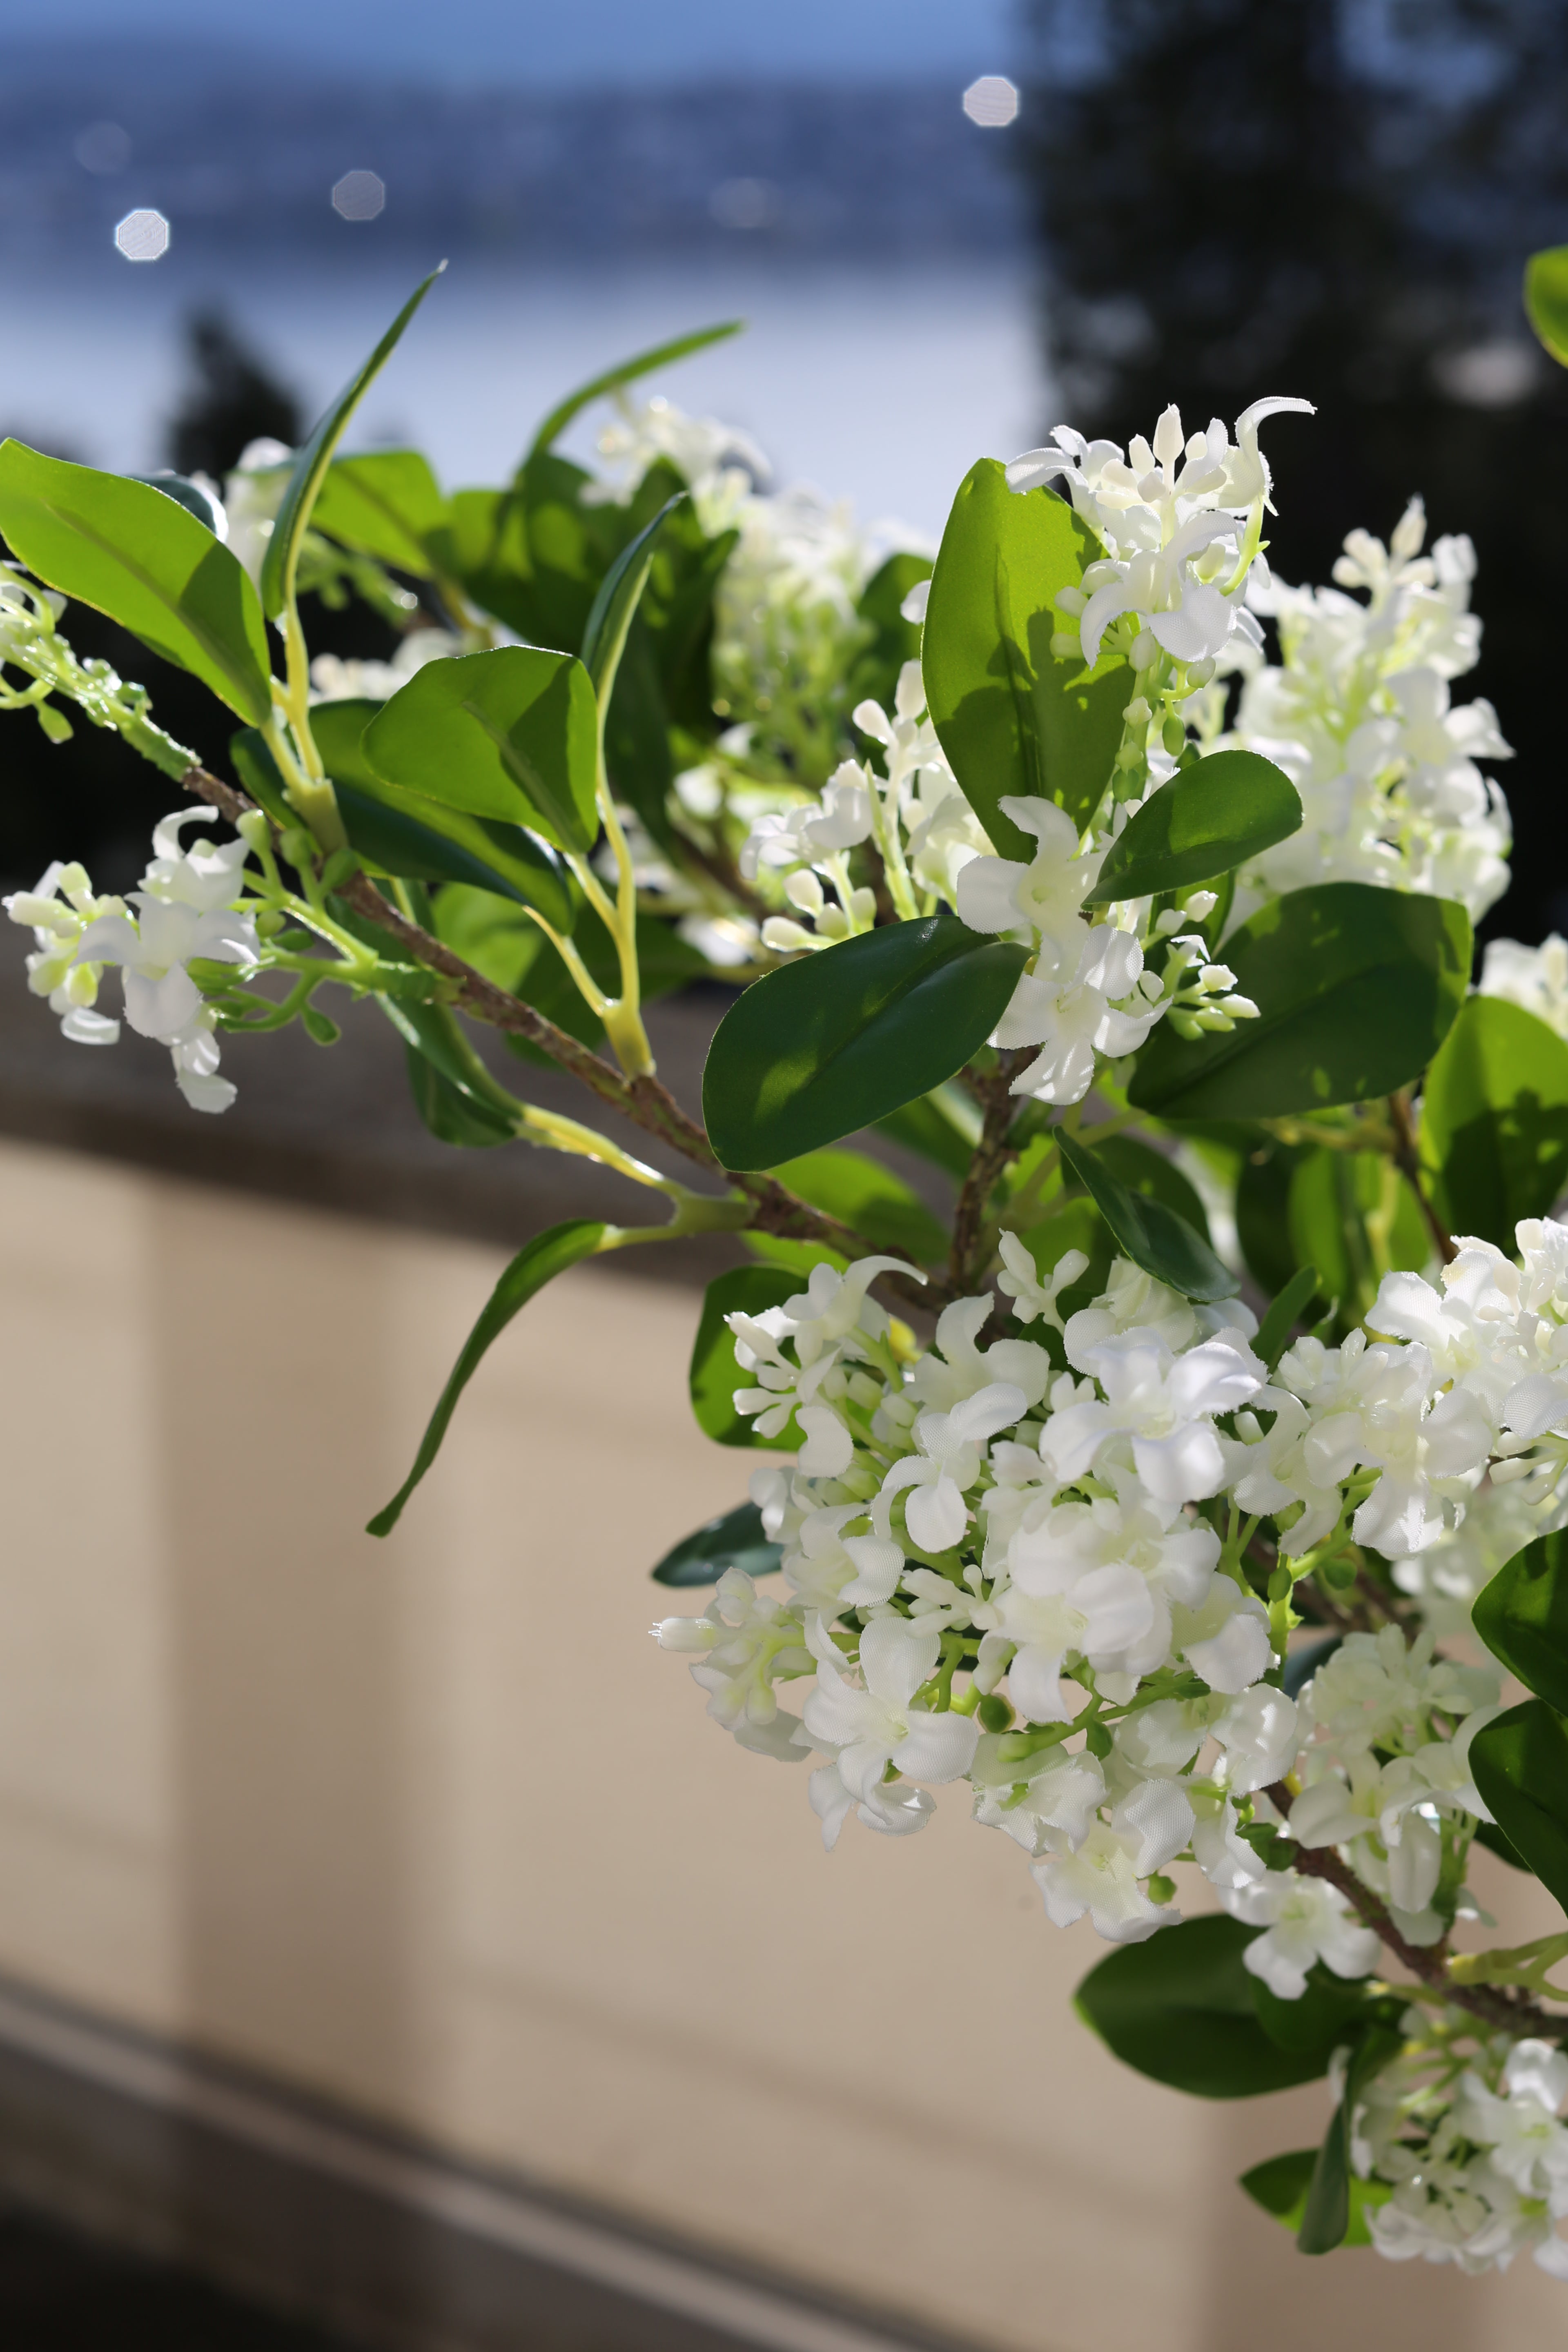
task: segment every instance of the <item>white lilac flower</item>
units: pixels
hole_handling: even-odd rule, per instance
[[[1088,1913],[1098,1934],[1115,1943],[1140,1942],[1180,1916],[1174,1908],[1155,1903],[1141,1886],[1136,1859],[1149,1842],[1134,1829],[1121,1834],[1107,1824],[1098,1822],[1077,1847],[1049,1853],[1032,1865],[1032,1874],[1041,1891],[1047,1916],[1058,1927],[1070,1926]]]
[[[1074,1348],[1069,1324],[1068,1360],[1094,1377],[1103,1394],[1072,1405],[1047,1422],[1039,1438],[1042,1458],[1063,1486],[1077,1481],[1108,1444],[1129,1438],[1133,1464],[1144,1486],[1158,1501],[1180,1504],[1214,1495],[1223,1482],[1225,1464],[1213,1416],[1232,1412],[1258,1392],[1268,1374],[1237,1329],[1175,1355],[1155,1332],[1135,1328],[1081,1349]]]
[[[154,857],[139,889],[130,895],[137,913],[105,912],[87,926],[77,945],[77,959],[84,964],[121,966],[126,1017],[136,1031],[170,1047],[179,1090],[194,1108],[213,1113],[227,1108],[236,1096],[232,1083],[218,1076],[216,1017],[186,968],[195,959],[252,966],[260,953],[253,916],[238,908],[247,846],[243,840],[184,851],[179,836],[185,824],[216,821],[215,810],[179,811],[161,821],[153,835]]]
[[[808,1675],[814,1666],[800,1618],[761,1594],[750,1578],[732,1568],[723,1573],[708,1610],[700,1618],[668,1617],[652,1628],[662,1649],[700,1654],[691,1670],[693,1679],[709,1693],[708,1714],[731,1732],[742,1747],[786,1761],[803,1761],[804,1751],[795,1739],[799,1719],[780,1710],[773,1686],[776,1678]]]
[[[70,1041],[97,1045],[113,1045],[119,1037],[120,1023],[94,1010],[104,967],[102,961],[81,960],[79,950],[84,934],[101,918],[125,914],[121,898],[96,894],[81,864],[54,861],[31,891],[15,893],[2,902],[11,921],[33,929],[36,950],[26,959],[29,991],[47,999],[51,1010],[60,1016],[63,1034]]]
[[[1234,1916],[1266,1931],[1246,1945],[1243,1964],[1281,2000],[1298,2000],[1305,1993],[1308,1969],[1319,1959],[1340,1978],[1355,1979],[1370,1973],[1380,1952],[1377,1935],[1357,1920],[1341,1895],[1323,1881],[1289,1871],[1267,1871],[1263,1876],[1227,1893],[1224,1899]]]
[[[423,667],[434,661],[452,657],[468,650],[467,640],[449,631],[430,626],[408,631],[400,639],[390,661],[347,658],[326,653],[316,656],[310,663],[311,702],[315,704],[358,698],[385,701]]]
[[[872,1827],[885,1826],[874,1814],[889,1768],[912,1780],[942,1783],[964,1777],[973,1759],[980,1727],[969,1717],[915,1706],[915,1695],[935,1672],[941,1641],[936,1630],[925,1632],[897,1617],[877,1618],[860,1633],[858,1654],[861,1684],[852,1682],[842,1656],[816,1621],[807,1636],[818,1662],[816,1677],[804,1710],[805,1735],[833,1759],[840,1783]],[[831,1845],[837,1828],[825,1814],[825,1839]]]
[[[1281,410],[1313,414],[1310,404],[1292,397],[1255,402],[1237,422],[1235,446],[1219,419],[1188,438],[1174,406],[1163,413],[1151,443],[1136,436],[1126,453],[1110,441],[1089,442],[1069,427],[1057,428],[1054,447],[1032,450],[1007,466],[1008,483],[1017,492],[1059,479],[1108,551],[1084,573],[1082,589],[1058,595],[1058,613],[1078,623],[1078,648],[1090,667],[1099,657],[1106,628],[1126,614],[1137,616],[1131,657],[1137,669],[1150,668],[1163,652],[1183,667],[1215,661],[1237,632],[1260,644],[1260,632],[1243,601],[1248,570],[1257,554],[1258,523],[1269,502],[1270,477],[1256,439],[1259,424]]]

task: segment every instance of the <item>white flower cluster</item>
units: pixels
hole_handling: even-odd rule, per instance
[[[399,641],[389,662],[318,654],[310,662],[311,703],[363,698],[385,701],[423,667],[433,661],[455,656],[475,648],[463,637],[445,629],[424,627],[408,631]]]
[[[1267,755],[1289,774],[1302,798],[1305,822],[1298,835],[1267,851],[1238,880],[1237,917],[1268,898],[1324,880],[1354,880],[1457,899],[1478,919],[1507,888],[1510,828],[1506,801],[1477,762],[1511,757],[1489,701],[1451,705],[1449,682],[1471,670],[1479,657],[1481,623],[1468,609],[1476,558],[1468,538],[1444,537],[1425,555],[1426,512],[1413,499],[1387,547],[1364,530],[1351,533],[1334,570],[1335,588],[1292,588],[1259,574],[1247,590],[1251,608],[1277,621],[1282,660],[1272,666],[1252,648],[1236,648],[1235,665],[1246,677],[1233,732],[1211,737],[1210,751],[1239,745]]]
[[[1008,486],[1021,492],[1061,478],[1076,510],[1098,533],[1107,554],[1087,567],[1080,589],[1064,589],[1055,600],[1064,624],[1053,650],[1078,650],[1092,667],[1114,623],[1135,671],[1151,671],[1166,656],[1182,668],[1188,688],[1204,686],[1235,635],[1260,648],[1262,634],[1245,600],[1248,576],[1258,561],[1262,517],[1269,503],[1270,476],[1256,438],[1260,423],[1278,412],[1314,413],[1306,401],[1279,396],[1256,402],[1237,419],[1234,446],[1219,419],[1189,438],[1174,405],[1162,415],[1151,442],[1136,436],[1125,455],[1120,446],[1058,426],[1053,436],[1057,446],[1029,451],[1007,466]]]
[[[1559,2113],[1568,2090],[1568,2056],[1544,2041],[1478,2036],[1476,2020],[1454,2009],[1432,2016],[1414,2007],[1403,2018],[1405,2048],[1371,2079],[1351,2121],[1353,2169],[1373,2190],[1367,2200],[1367,2225],[1378,2252],[1390,2259],[1452,2263],[1469,2275],[1506,2267],[1526,2247],[1539,2267],[1557,2279],[1568,2279],[1568,2244],[1553,2226],[1568,2214],[1568,2129]]]
[[[1114,1061],[1137,1051],[1158,1019],[1168,1016],[1184,1035],[1232,1027],[1237,1020],[1257,1016],[1258,1006],[1237,992],[1234,972],[1213,959],[1203,934],[1181,927],[1204,920],[1216,904],[1213,893],[1199,890],[1150,924],[1149,900],[1105,908],[1095,919],[1082,911],[1114,835],[1080,836],[1069,817],[1043,799],[1004,797],[1001,811],[1040,845],[1031,864],[980,856],[965,863],[957,877],[956,911],[976,931],[1021,935],[1032,945],[1031,961],[991,1042],[1002,1050],[1037,1045],[1037,1056],[1013,1079],[1011,1091],[1058,1106],[1080,1102],[1092,1086],[1100,1057]],[[1166,948],[1162,972],[1145,967],[1145,945]]]
[[[1554,932],[1534,949],[1510,940],[1494,940],[1486,946],[1478,992],[1513,1003],[1540,1019],[1568,1041],[1568,942]]]
[[[1237,1300],[1197,1307],[1121,1260],[1102,1297],[1063,1320],[1057,1300],[1087,1265],[1071,1251],[1043,1282],[1017,1237],[1004,1235],[1002,1288],[1045,1338],[981,1340],[995,1307],[989,1296],[950,1305],[923,1355],[868,1294],[890,1258],[815,1270],[805,1291],[763,1316],[730,1318],[747,1387],[734,1400],[767,1439],[800,1442],[796,1467],[758,1472],[752,1485],[791,1591],[775,1600],[732,1570],[701,1618],[669,1618],[655,1629],[663,1647],[694,1653],[711,1713],[746,1746],[787,1761],[816,1751],[810,1794],[831,1846],[848,1813],[889,1834],[917,1831],[934,1808],[929,1787],[967,1779],[974,1817],[1024,1846],[1051,1918],[1065,1926],[1086,1913],[1111,1940],[1139,1940],[1175,1916],[1168,1865],[1190,1857],[1239,1916],[1260,1928],[1247,1962],[1282,1999],[1299,1998],[1315,1959],[1350,1978],[1373,1969],[1377,1940],[1324,1881],[1262,1860],[1278,1813],[1266,1790],[1289,1780],[1289,1836],[1305,1849],[1336,1848],[1416,1944],[1436,1940],[1463,1895],[1463,1858],[1484,1807],[1468,1775],[1468,1739],[1496,1706],[1498,1675],[1436,1658],[1431,1632],[1352,1634],[1294,1702],[1279,1685],[1288,1617],[1255,1592],[1243,1561],[1259,1521],[1272,1519],[1280,1553],[1315,1566],[1355,1537],[1397,1561],[1440,1544],[1488,1478],[1535,1496],[1535,1527],[1548,1524],[1568,1443],[1568,1229],[1522,1223],[1520,1265],[1468,1242],[1439,1291],[1414,1275],[1388,1276],[1371,1321],[1390,1339],[1297,1343],[1271,1374],[1252,1350],[1253,1319]],[[780,1685],[812,1675],[800,1717],[780,1706]]]
[[[247,843],[242,838],[185,851],[179,837],[184,825],[217,821],[213,809],[186,809],[162,819],[153,835],[153,857],[132,898],[133,916],[120,898],[96,897],[81,866],[51,865],[34,891],[14,894],[3,902],[11,920],[33,929],[37,948],[27,960],[29,987],[60,1014],[64,1034],[74,1042],[110,1045],[118,1040],[120,1024],[94,1010],[105,967],[121,966],[126,1017],[133,1029],[170,1048],[177,1085],[192,1108],[210,1112],[226,1110],[236,1097],[233,1083],[219,1076],[216,1016],[186,968],[195,959],[253,966],[261,951],[252,915],[239,909]]]
[[[764,875],[777,877],[796,917],[771,916],[762,926],[762,942],[776,953],[816,949],[874,925],[878,907],[872,890],[853,885],[847,860],[848,850],[872,840],[898,911],[904,919],[933,912],[939,903],[955,906],[958,876],[970,861],[992,848],[988,838],[957,784],[926,710],[921,665],[912,659],[901,667],[891,717],[875,700],[863,700],[852,713],[854,724],[881,748],[882,773],[868,761],[845,761],[835,770],[820,797],[758,815],[740,855],[740,871],[748,882]],[[830,882],[836,897],[827,898],[822,881]]]

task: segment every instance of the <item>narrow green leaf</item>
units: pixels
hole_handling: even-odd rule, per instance
[[[1027,953],[1024,947],[984,940],[955,918],[943,914],[858,935],[776,971],[747,989],[722,1021],[710,1050],[702,1087],[708,1131],[723,1166],[740,1171],[769,1168],[872,1123],[949,1078],[985,1042],[1011,998]]]
[[[1184,891],[1224,875],[1300,829],[1303,809],[1294,786],[1274,762],[1244,749],[1215,753],[1179,772],[1136,811],[1105,858],[1098,883],[1086,902],[1089,906]]]
[[[1561,363],[1568,367],[1568,246],[1561,246],[1536,253],[1527,262],[1523,280],[1524,304],[1531,324],[1546,351]]]
[[[1171,1157],[1131,1135],[1116,1134],[1097,1141],[1089,1131],[1096,1158],[1116,1176],[1131,1193],[1158,1202],[1186,1222],[1206,1244],[1211,1241],[1206,1212],[1194,1187]],[[1047,1134],[1054,1139],[1055,1129],[1047,1129]]]
[[[1238,2184],[1258,2205],[1295,2235],[1300,2230],[1306,2210],[1309,2190],[1320,2151],[1310,2149],[1290,2152],[1267,2160],[1240,2176]],[[1386,2201],[1392,2191],[1388,2185],[1378,2180],[1364,2181],[1352,2175],[1349,2181],[1350,2222],[1342,2242],[1347,2247],[1367,2246],[1373,2242],[1366,2215]]]
[[[739,1415],[732,1403],[735,1390],[757,1386],[752,1375],[742,1371],[735,1360],[733,1337],[724,1321],[727,1315],[738,1312],[755,1317],[801,1293],[804,1279],[793,1271],[766,1266],[747,1266],[731,1270],[708,1284],[689,1364],[689,1382],[694,1417],[705,1433],[721,1444],[787,1452],[797,1451],[805,1440],[793,1413],[783,1433],[770,1440],[757,1434],[755,1417]]]
[[[362,737],[365,755],[375,773],[389,782],[479,816],[526,826],[563,847],[586,855],[596,837],[597,712],[588,672],[571,656],[530,646],[509,646],[426,664],[386,703]]]
[[[1422,1097],[1421,1150],[1439,1213],[1451,1233],[1481,1237],[1512,1255],[1518,1220],[1547,1215],[1568,1182],[1568,1045],[1533,1013],[1506,1001],[1477,995],[1463,1003],[1426,1076]]]
[[[1193,2095],[1214,2098],[1247,2097],[1318,2078],[1326,2069],[1326,2053],[1286,2050],[1269,2037],[1258,2019],[1242,1953],[1258,1931],[1221,1914],[1182,1920],[1138,1944],[1118,1948],[1091,1970],[1079,1987],[1074,2001],[1079,2014],[1122,2062],[1157,2081]]]
[[[685,1589],[714,1584],[726,1570],[734,1568],[753,1578],[777,1571],[782,1559],[782,1546],[766,1538],[759,1507],[749,1501],[710,1521],[672,1548],[651,1572],[654,1580],[673,1588]]]
[[[601,1221],[574,1220],[556,1225],[530,1242],[503,1272],[458,1359],[421,1441],[410,1474],[393,1499],[368,1524],[367,1532],[382,1538],[391,1531],[415,1489],[434,1462],[462,1392],[494,1340],[526,1303],[552,1278],[597,1251],[607,1229]]]
[[[1298,2248],[1305,2254],[1321,2254],[1335,2250],[1346,2242],[1352,2220],[1352,2187],[1351,2138],[1354,2114],[1367,2082],[1403,2045],[1398,2030],[1375,2024],[1361,2035],[1348,2066],[1342,2098],[1335,2109],[1312,2169],[1297,2238]]]
[[[950,1243],[947,1230],[903,1181],[862,1152],[830,1147],[780,1163],[773,1171],[780,1181],[804,1200],[845,1223],[879,1250],[898,1250],[921,1264],[929,1265],[946,1258]]]
[[[1272,1371],[1289,1344],[1291,1334],[1302,1312],[1320,1290],[1320,1278],[1315,1266],[1309,1265],[1300,1267],[1268,1310],[1252,1346],[1255,1353]]]
[[[1562,1716],[1568,1715],[1568,1531],[1541,1536],[1508,1561],[1482,1589],[1471,1609],[1475,1629],[1492,1654],[1516,1677]]]
[[[1096,536],[1068,503],[1047,489],[1011,493],[1002,464],[987,458],[974,466],[957,493],[932,574],[921,656],[931,717],[961,787],[1001,855],[1032,861],[1038,845],[1000,812],[1005,796],[1037,796],[1057,802],[1082,827],[1110,782],[1133,681],[1124,659],[1107,654],[1089,671],[1077,652],[1059,657],[1049,652],[1053,633],[1070,630],[1052,608],[1057,592],[1079,584],[1085,566],[1104,555]]]
[[[363,751],[363,732],[383,706],[371,700],[345,699],[315,707],[311,725],[327,772],[331,779],[351,846],[384,871],[405,878],[469,885],[538,910],[557,931],[570,934],[580,903],[573,880],[555,849],[539,835],[518,825],[474,815],[393,784],[377,775]]]
[[[297,457],[268,545],[261,573],[261,599],[268,619],[277,618],[292,597],[300,542],[310,520],[326,473],[340,441],[363,395],[391,353],[433,284],[447,266],[444,262],[422,281],[368,358],[325,412]]]
[[[606,707],[612,693],[632,618],[647,583],[658,538],[668,518],[690,497],[685,489],[670,499],[616,557],[601,583],[591,609],[583,640],[582,659],[591,677],[601,710]]]
[[[0,447],[0,529],[17,559],[47,585],[109,615],[163,658],[196,676],[230,708],[252,725],[264,726],[270,713],[269,656],[260,604],[248,576],[229,549],[163,488],[51,458],[9,438]]]
[[[982,1115],[976,1103],[955,1084],[948,1082],[874,1122],[879,1132],[939,1166],[962,1181],[968,1171],[982,1131]]]
[[[1226,942],[1225,955],[1240,992],[1258,1005],[1259,1017],[1188,1042],[1162,1023],[1141,1052],[1128,1097],[1136,1107],[1175,1120],[1257,1119],[1354,1102],[1385,1095],[1418,1076],[1441,1044],[1465,996],[1472,953],[1471,927],[1463,908],[1449,901],[1345,882],[1312,886],[1266,904]]]
[[[506,1093],[466,1051],[457,1018],[447,1006],[379,997],[384,1013],[405,1042],[412,1094],[424,1123],[442,1142],[468,1147],[490,1147],[516,1139],[515,1111]]]
[[[735,320],[691,332],[649,349],[596,376],[566,396],[544,419],[534,436],[523,463],[547,451],[582,410],[597,399],[659,368],[734,335],[744,328],[745,320]]]
[[[1468,1753],[1474,1784],[1510,1843],[1563,1908],[1568,1911],[1568,1725],[1543,1699],[1532,1697],[1484,1725],[1472,1738]]]
[[[344,546],[370,555],[412,576],[429,577],[433,568],[426,541],[447,522],[447,505],[425,456],[412,449],[384,449],[332,460],[323,478],[312,518],[314,527]]]
[[[1089,1192],[1126,1256],[1162,1282],[1196,1301],[1210,1302],[1236,1296],[1238,1281],[1189,1223],[1159,1201],[1130,1192],[1098,1153],[1059,1129],[1055,1135],[1066,1168]]]

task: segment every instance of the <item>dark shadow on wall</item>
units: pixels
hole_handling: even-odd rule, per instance
[[[1319,415],[1274,419],[1266,435],[1278,489],[1271,560],[1284,579],[1326,583],[1346,530],[1363,525],[1386,540],[1412,492],[1425,494],[1431,537],[1468,530],[1480,562],[1475,604],[1485,623],[1483,660],[1458,693],[1488,695],[1518,756],[1498,772],[1515,814],[1514,884],[1485,928],[1531,940],[1568,923],[1568,872],[1561,850],[1562,733],[1556,688],[1568,614],[1568,376],[1539,352],[1519,304],[1521,271],[1530,251],[1568,238],[1568,12],[1560,0],[1427,0],[1402,10],[1334,0],[1025,0],[1034,63],[1019,128],[1045,268],[1045,328],[1058,420],[1124,443],[1175,401],[1190,431],[1273,393],[1312,399]]]

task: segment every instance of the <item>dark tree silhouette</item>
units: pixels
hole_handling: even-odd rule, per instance
[[[1480,562],[1476,604],[1486,624],[1482,666],[1459,690],[1489,695],[1519,758],[1498,772],[1516,815],[1515,884],[1486,928],[1531,939],[1568,919],[1560,804],[1563,736],[1550,682],[1561,659],[1568,588],[1568,377],[1534,352],[1518,303],[1519,275],[1531,249],[1568,237],[1568,15],[1561,0],[1425,0],[1401,16],[1331,0],[1102,0],[1086,45],[1082,0],[1027,0],[1035,58],[1025,149],[1046,265],[1045,330],[1058,418],[1123,441],[1175,400],[1190,430],[1273,392],[1316,402],[1316,419],[1277,418],[1268,430],[1279,505],[1270,559],[1285,579],[1325,581],[1346,530],[1363,523],[1385,539],[1413,491],[1425,494],[1432,531],[1469,530]]]
[[[302,420],[298,403],[247,348],[221,312],[207,310],[195,313],[187,322],[186,336],[192,382],[170,425],[167,440],[169,463],[183,475],[201,471],[218,482],[235,466],[247,443],[265,436],[292,447],[301,438]]]

